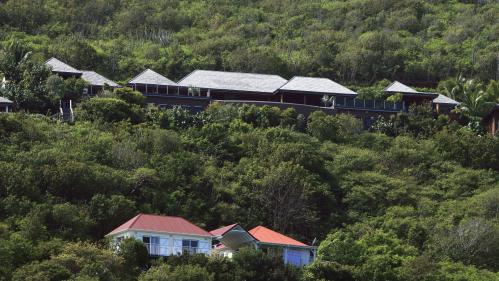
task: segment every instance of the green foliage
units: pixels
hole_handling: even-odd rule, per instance
[[[55,55],[79,69],[92,69],[105,74],[116,80],[123,80],[134,76],[148,66],[176,80],[194,69],[212,69],[268,73],[275,73],[283,76],[306,75],[333,77],[342,81],[367,83],[397,77],[407,80],[437,81],[462,74],[487,81],[496,78],[498,45],[495,39],[495,16],[498,9],[495,1],[394,1],[372,3],[368,0],[324,3],[318,0],[299,2],[261,0],[249,2],[214,2],[195,1],[188,5],[178,0],[170,2],[133,0],[124,3],[120,1],[79,1],[74,3],[58,0],[8,0],[0,6],[0,24],[5,32],[1,39],[5,43],[11,36],[36,46],[36,52],[46,58]],[[381,93],[375,89],[369,92]]]
[[[12,280],[63,280],[71,277],[84,278],[96,278],[99,280],[121,280],[123,266],[120,258],[114,255],[111,251],[99,249],[94,245],[87,243],[67,243],[61,252],[51,257],[50,259],[39,262],[34,262],[21,267],[14,272]]]
[[[133,89],[125,87],[126,88],[117,88],[114,90],[114,94],[117,98],[122,100],[130,104],[138,105],[143,107],[144,105],[145,107],[145,96],[143,95],[139,92],[133,90]]]
[[[497,196],[499,173],[497,139],[478,135],[468,128],[455,124],[439,125],[430,121],[425,107],[408,115],[396,136],[359,130],[358,122],[349,115],[328,116],[321,112],[312,114],[306,127],[300,127],[300,116],[291,110],[283,111],[269,107],[212,105],[206,112],[194,114],[179,108],[163,110],[142,107],[133,98],[135,94],[125,89],[126,101],[115,96],[92,98],[80,104],[79,109],[95,122],[78,120],[70,125],[33,115],[18,113],[0,115],[0,171],[0,263],[0,273],[8,280],[28,279],[125,280],[169,278],[175,280],[343,280],[455,280],[460,275],[467,280],[496,278],[498,249]],[[319,251],[317,261],[302,270],[284,266],[280,256],[242,249],[232,260],[214,257],[194,256],[169,257],[165,262],[150,262],[141,242],[129,239],[117,253],[109,251],[107,242],[93,244],[138,212],[183,216],[208,230],[236,222],[246,227],[265,225],[309,244],[318,239]],[[92,109],[91,105],[100,103],[118,103],[123,112],[111,114],[106,106]],[[145,116],[133,122],[129,113],[134,107]]]
[[[202,268],[198,266],[189,265],[179,266],[172,269],[166,265],[162,265],[160,266],[154,267],[143,273],[138,280],[143,281],[210,281],[214,280],[213,275],[208,273]]]
[[[251,248],[242,248],[233,258],[235,265],[234,276],[234,280],[276,281],[281,280],[286,280],[290,281],[298,279],[292,267],[283,265],[282,257],[278,255],[276,256],[269,255]]]
[[[126,272],[125,274],[131,278],[136,277],[144,270],[146,269],[149,263],[149,254],[147,249],[143,243],[139,241],[134,238],[127,238],[122,240],[119,246],[118,254],[124,261],[123,265]]]
[[[82,120],[112,122],[116,122],[125,120],[129,120],[133,123],[139,123],[143,117],[139,105],[128,103],[120,99],[110,98],[91,98],[83,102],[79,106],[77,116]]]
[[[308,133],[315,137],[321,141],[329,140],[332,141],[337,141],[338,135],[339,126],[336,121],[334,117],[321,111],[316,111],[311,114],[308,118],[307,129]]]

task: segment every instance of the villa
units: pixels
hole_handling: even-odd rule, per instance
[[[239,224],[233,224],[209,232],[220,242],[213,247],[213,254],[231,258],[233,254],[243,247],[253,247],[272,255],[282,257],[284,263],[296,266],[303,266],[312,262],[316,255],[317,247],[308,245],[263,226],[258,226],[248,231],[244,230]]]
[[[144,214],[138,214],[106,235],[111,239],[113,244],[119,247],[119,243],[125,238],[134,238],[143,242],[151,256],[156,257],[164,257],[174,255],[180,255],[184,253],[193,254],[197,253],[210,255],[213,235],[183,218],[179,217]]]
[[[392,83],[383,90],[388,95],[398,94],[397,99],[392,101],[381,99],[368,99],[360,98],[356,92],[328,78],[296,76],[288,80],[278,75],[206,70],[195,70],[176,82],[151,69],[147,69],[142,72],[127,82],[127,86],[143,94],[146,98],[146,102],[165,108],[179,106],[194,112],[202,111],[213,102],[228,104],[250,104],[258,106],[267,105],[277,107],[281,109],[294,108],[298,114],[308,115],[315,111],[320,110],[332,115],[341,113],[353,115],[362,121],[366,129],[379,117],[388,117],[399,112],[407,112],[411,104],[431,104],[436,114],[449,114],[460,104],[456,101],[439,93],[420,92],[398,81]],[[117,83],[93,71],[81,71],[55,58],[51,58],[45,63],[51,67],[53,72],[64,78],[74,77],[84,79],[89,85],[85,92],[91,97],[106,87],[112,88],[119,87]],[[61,105],[61,112],[67,113],[67,110]]]
[[[230,258],[243,247],[251,247],[272,255],[282,257],[284,263],[299,266],[306,265],[313,261],[316,255],[317,247],[308,245],[263,226],[258,226],[248,231],[244,230],[240,225],[234,224],[208,232],[183,218],[179,217],[144,214],[138,214],[106,235],[111,241],[111,245],[118,248],[122,240],[126,238],[133,238],[143,242],[148,252],[151,257],[166,257],[174,255],[192,254],[216,255]]]
[[[93,96],[103,89],[107,86],[111,88],[119,87],[119,85],[115,82],[93,71],[79,70],[53,57],[48,60],[44,63],[51,69],[51,72],[65,79],[68,78],[80,78],[87,82],[88,86],[85,90],[83,94]]]

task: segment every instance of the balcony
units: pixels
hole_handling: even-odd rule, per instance
[[[396,112],[405,111],[405,106],[403,102],[392,102],[384,100],[368,99],[361,99],[353,98],[341,97],[336,99],[335,107],[341,109],[367,110],[374,111]]]
[[[144,243],[148,252],[150,256],[164,256],[177,255],[188,254],[192,255],[197,254],[208,254],[209,250],[210,249],[201,249],[198,247],[181,246],[177,247],[170,247],[158,244],[159,243]]]

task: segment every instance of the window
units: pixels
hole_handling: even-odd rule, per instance
[[[194,254],[198,252],[198,244],[199,244],[198,240],[182,240],[182,248],[184,253]]]
[[[313,262],[315,258],[315,252],[312,250],[310,250],[309,257],[309,263]]]
[[[160,238],[157,236],[143,236],[142,240],[146,247],[150,255],[160,255]]]

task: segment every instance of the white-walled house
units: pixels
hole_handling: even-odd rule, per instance
[[[141,241],[144,243],[150,255],[158,257],[162,256],[179,255],[185,253],[193,254],[198,253],[209,255],[211,254],[212,239],[213,235],[190,222],[180,217],[164,216],[145,214],[139,214],[118,227],[105,236],[112,238],[112,244],[119,246],[120,241],[125,238],[132,237]]]
[[[0,96],[0,113],[4,112],[7,113],[11,111],[12,109],[12,104],[14,103],[6,98]]]
[[[213,249],[214,254],[230,258],[242,247],[254,247],[269,254],[276,255],[282,257],[284,263],[299,266],[303,266],[309,264],[315,259],[317,248],[316,246],[310,246],[277,232],[263,226],[259,226],[247,231],[237,224],[233,224],[210,232],[220,243],[216,245]]]

